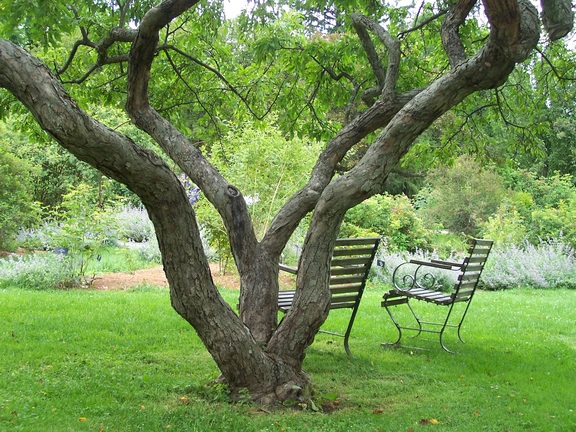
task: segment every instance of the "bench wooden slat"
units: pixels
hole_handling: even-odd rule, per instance
[[[335,257],[345,256],[364,255],[370,256],[371,253],[373,248],[371,247],[361,247],[363,248],[341,249],[335,249],[332,256]]]
[[[337,285],[347,284],[358,283],[362,284],[362,283],[364,279],[362,275],[358,276],[350,276],[334,277],[330,278],[329,284],[330,286]]]
[[[333,259],[331,262],[331,267],[347,267],[357,265],[355,266],[361,265],[365,266],[371,262],[370,257],[353,257],[351,258]]]
[[[364,245],[368,244],[373,245],[375,244],[375,240],[378,244],[380,240],[379,236],[378,238],[372,237],[367,237],[363,238],[338,238],[335,243],[336,246],[345,246],[360,245]]]
[[[343,275],[352,275],[356,274],[363,275],[366,273],[366,268],[367,267],[364,266],[360,267],[334,267],[330,269],[331,275],[331,277]]]

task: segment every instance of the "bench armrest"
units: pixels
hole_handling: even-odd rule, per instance
[[[451,270],[452,268],[454,266],[448,263],[438,262],[434,260],[432,261],[431,261],[410,260],[409,263],[414,264],[420,266],[424,266],[438,268],[440,269]]]
[[[459,270],[464,264],[464,262],[452,262],[434,259],[432,259],[431,262],[439,264],[446,265],[453,267],[457,267]]]
[[[279,268],[282,272],[283,271],[293,274],[297,274],[297,268],[287,266],[283,264],[279,264]]]

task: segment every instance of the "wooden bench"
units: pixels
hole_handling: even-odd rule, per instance
[[[439,260],[425,261],[413,260],[401,264],[395,269],[392,279],[394,289],[384,294],[381,306],[385,308],[396,327],[398,331],[398,337],[395,342],[381,344],[385,346],[399,346],[402,335],[402,330],[413,330],[418,333],[413,337],[419,336],[423,332],[438,333],[441,347],[448,352],[452,352],[444,345],[443,338],[445,328],[457,328],[458,337],[462,343],[461,327],[479,282],[481,274],[493,244],[492,240],[473,239],[468,256],[460,263],[448,262]],[[440,322],[422,321],[409,303],[411,299],[448,307],[445,319]],[[435,277],[428,269],[431,268],[452,271],[458,271],[457,282],[451,292],[441,292]],[[390,308],[402,304],[406,304],[417,322],[417,327],[403,326],[393,315]],[[455,324],[449,321],[456,303],[467,303],[459,320]],[[412,271],[406,273],[406,266],[414,266]]]
[[[336,333],[322,330],[322,332],[342,337],[344,338],[344,346],[347,354],[351,356],[348,341],[358,309],[365,287],[369,272],[376,253],[380,238],[337,238],[332,256],[330,270],[330,284],[331,298],[330,309],[350,308],[352,311],[348,325],[344,334]],[[281,312],[285,313],[291,308],[296,290],[279,291],[278,308]],[[293,274],[297,274],[297,269],[280,264],[280,269]]]

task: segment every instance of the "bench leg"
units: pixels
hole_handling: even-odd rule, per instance
[[[454,304],[452,303],[449,307],[447,315],[443,322],[434,322],[422,321],[410,304],[409,298],[405,297],[392,296],[389,298],[385,297],[385,299],[382,303],[382,305],[386,310],[392,321],[396,327],[398,332],[398,337],[396,341],[391,343],[382,343],[382,347],[399,347],[403,329],[417,332],[413,337],[418,337],[424,332],[431,333],[435,333],[439,335],[439,343],[444,350],[449,353],[454,353],[445,344],[443,339],[444,333],[447,327],[457,327],[459,332],[463,320],[466,313],[466,310],[459,324],[449,324],[449,320],[451,315]],[[391,307],[406,303],[417,325],[413,327],[403,326],[398,322],[391,311]],[[428,328],[424,329],[424,325],[429,325],[436,326],[440,329],[435,330]],[[459,333],[459,339],[463,342],[461,338]]]
[[[442,348],[447,352],[452,354],[455,352],[447,348],[443,341],[444,329],[445,331],[446,326],[444,325],[440,331],[439,334],[439,341]]]
[[[459,339],[463,342],[461,338],[460,337],[460,327],[462,323],[464,316],[460,320],[459,324],[455,325],[448,324],[454,305],[454,303],[453,303],[451,304],[450,304],[448,312],[444,322],[439,332],[439,341],[441,346],[446,352],[450,353],[454,353],[455,352],[447,348],[443,341],[443,337],[446,327],[457,327],[458,331],[458,335]]]
[[[349,338],[359,307],[359,303],[356,303],[356,304],[352,310],[352,311],[348,325],[347,329],[344,335],[344,347],[346,352],[348,356],[353,357],[353,356],[349,347]]]
[[[409,309],[418,325],[417,333],[413,336],[414,338],[419,336],[422,332],[423,328],[422,326],[422,322],[416,314],[409,302],[406,303]]]

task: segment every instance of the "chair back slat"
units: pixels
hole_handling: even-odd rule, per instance
[[[358,238],[356,239],[337,239],[332,256],[330,267],[330,288],[332,297],[331,302],[331,308],[355,307],[362,295],[372,262],[374,258],[378,244],[378,239],[372,238]],[[355,293],[355,296],[350,297],[350,293]]]
[[[475,292],[489,254],[494,242],[490,240],[474,239],[469,250],[469,255],[465,260],[455,288],[451,296],[454,302],[461,302],[470,301]]]
[[[329,332],[330,334],[344,337],[344,346],[347,354],[351,356],[348,341],[368,277],[379,243],[380,238],[342,238],[336,240],[331,259],[329,284],[331,295],[330,309],[351,309],[350,319],[344,334]],[[296,292],[294,289],[290,291],[280,291],[278,298],[278,309],[285,314],[292,306]],[[298,270],[280,264],[280,269],[296,275]]]

